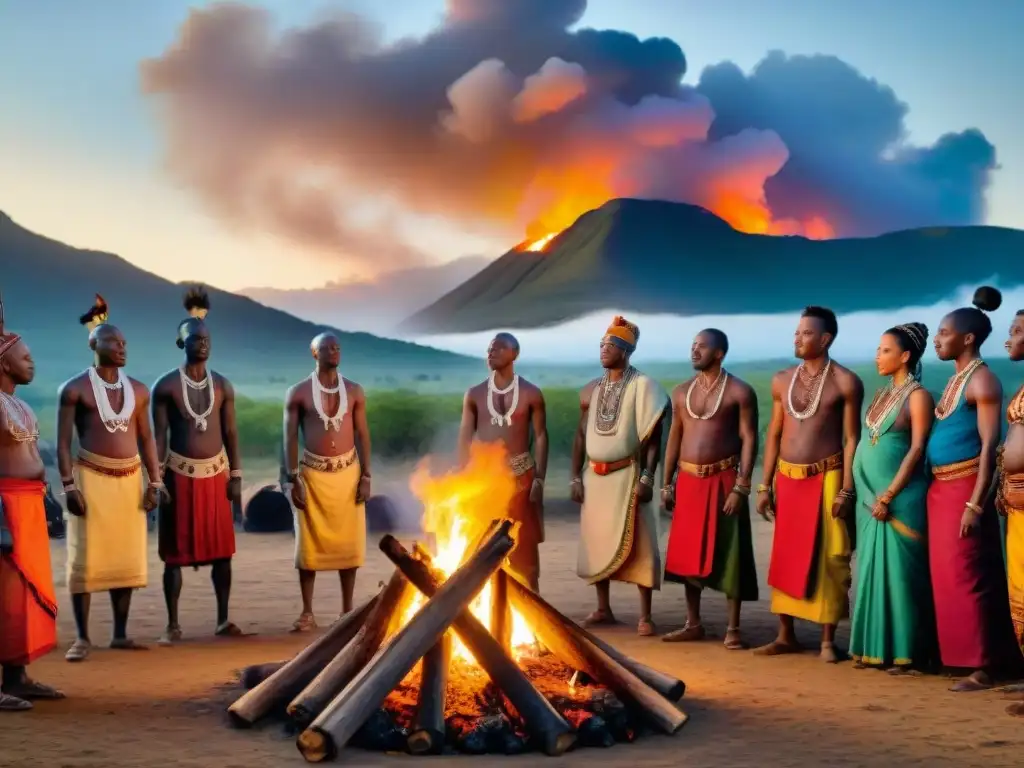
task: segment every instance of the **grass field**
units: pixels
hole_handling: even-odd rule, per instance
[[[446,452],[453,449],[460,415],[463,389],[467,384],[464,371],[452,377],[433,375],[425,382],[399,389],[368,389],[368,412],[374,455],[384,459],[413,459],[432,452]],[[524,374],[542,386],[547,406],[552,463],[561,464],[567,461],[578,416],[578,388],[599,370],[551,367],[528,371]],[[237,410],[243,453],[249,459],[277,461],[282,439],[282,394],[270,399],[265,389],[239,398]],[[763,436],[770,413],[770,379],[784,362],[760,363],[732,366],[731,370],[754,387],[760,404],[760,429]],[[52,441],[55,435],[53,396],[40,396],[54,389],[33,386],[20,392],[36,408],[44,438]],[[997,359],[990,364],[1002,381],[1008,399],[1024,381],[1024,368]],[[659,379],[668,390],[690,375],[689,364],[653,365],[644,369]],[[953,369],[951,365],[936,364],[925,368],[924,382],[932,391],[940,390]],[[882,382],[870,364],[853,367],[864,381],[868,399]]]

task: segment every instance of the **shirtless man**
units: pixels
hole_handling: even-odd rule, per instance
[[[67,535],[67,578],[78,635],[65,656],[71,663],[86,660],[91,648],[88,624],[92,592],[109,591],[114,617],[112,649],[136,650],[145,648],[126,636],[132,591],[147,585],[147,513],[156,507],[164,490],[148,413],[150,394],[142,383],[126,376],[123,370],[127,360],[126,341],[120,330],[105,322],[106,312],[97,317],[83,316],[83,324],[90,328],[89,345],[94,354],[94,365],[62,385],[59,394],[57,458],[69,515]],[[77,429],[80,448],[76,459],[72,460],[72,440]],[[142,464],[149,477],[149,486],[143,489]]]
[[[465,394],[459,436],[459,455],[462,466],[468,461],[471,444],[474,440],[487,443],[500,442],[506,447],[510,467],[517,479],[517,494],[509,506],[508,516],[519,523],[516,545],[509,558],[512,572],[533,591],[539,591],[539,544],[544,541],[543,511],[543,494],[548,458],[548,444],[545,403],[541,390],[515,373],[514,366],[520,351],[519,343],[510,333],[499,333],[488,347],[487,359],[491,374],[487,380],[469,389]],[[531,431],[533,440],[533,451],[531,455]]]
[[[35,365],[29,349],[19,335],[5,331],[3,305],[0,298],[0,673],[0,712],[26,711],[33,708],[32,700],[52,700],[64,698],[59,691],[29,678],[26,667],[56,647],[57,602],[53,581],[44,503],[45,487],[45,467],[38,450],[38,422],[29,405],[15,395],[15,387],[29,385],[34,378]]]
[[[165,469],[164,479],[170,497],[160,510],[159,553],[164,564],[163,587],[168,617],[167,627],[159,642],[165,646],[181,640],[178,607],[182,586],[181,567],[210,565],[217,608],[215,636],[238,636],[242,631],[228,619],[235,537],[232,504],[240,500],[242,478],[232,383],[207,367],[211,349],[210,332],[205,322],[210,300],[203,289],[193,289],[186,294],[184,304],[190,318],[178,324],[176,344],[186,357],[182,366],[164,375],[153,387],[152,412],[158,458]]]
[[[848,522],[853,520],[855,497],[853,459],[860,436],[864,392],[862,382],[854,373],[830,359],[829,350],[838,332],[837,316],[827,308],[809,305],[802,313],[794,338],[795,356],[803,362],[778,373],[772,378],[772,413],[766,436],[762,483],[757,490],[757,511],[768,520],[775,519],[774,541],[767,582],[772,589],[772,612],[779,616],[779,632],[776,640],[754,651],[758,655],[773,656],[801,651],[794,629],[794,617],[822,625],[820,657],[831,664],[840,660],[834,645],[835,626],[849,614],[850,561],[852,545]]]
[[[286,396],[285,413],[285,450],[288,481],[296,517],[296,567],[299,571],[302,612],[292,629],[304,633],[316,627],[312,604],[316,571],[330,570],[339,572],[342,594],[342,614],[352,610],[356,571],[364,564],[366,535],[365,504],[371,493],[370,435],[366,419],[366,397],[361,385],[339,376],[340,342],[334,334],[324,333],[311,340],[311,351],[317,366],[310,377],[291,387]],[[300,469],[299,452],[300,432],[304,449]]]
[[[666,556],[665,580],[683,582],[686,590],[687,618],[685,626],[662,637],[667,642],[697,641],[706,638],[700,611],[702,588],[709,587],[727,595],[729,616],[724,642],[729,651],[745,648],[740,636],[741,602],[758,600],[758,586],[749,515],[751,478],[758,449],[758,411],[756,394],[750,386],[721,367],[728,350],[728,337],[718,329],[705,329],[694,338],[690,358],[697,375],[672,390],[673,417],[666,450],[665,483],[661,496],[664,508],[674,512]]]

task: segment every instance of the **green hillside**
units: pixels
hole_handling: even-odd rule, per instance
[[[1005,285],[1024,285],[1024,231],[982,226],[919,229],[893,233],[874,238],[816,241],[801,238],[743,234],[704,209],[680,203],[619,199],[586,213],[539,253],[512,250],[425,309],[408,318],[400,328],[410,334],[454,333],[479,331],[502,326],[521,328],[545,327],[611,307],[630,312],[686,316],[793,312],[809,303],[827,305],[839,313],[933,305],[960,287],[998,278]],[[898,268],[914,278],[902,282],[899,291],[878,291],[878,278]]]
[[[129,373],[148,383],[180,362],[180,352],[174,344],[176,325],[186,316],[180,302],[184,287],[137,268],[116,254],[77,249],[30,232],[0,212],[0,287],[5,301],[8,327],[24,335],[37,361],[39,386],[54,389],[58,383],[82,370],[92,358],[87,347],[87,332],[77,320],[91,305],[95,293],[101,293],[110,305],[110,321],[121,328],[129,343]],[[324,328],[232,293],[210,289],[212,309],[208,319],[213,339],[213,365],[244,391],[259,397],[282,397],[286,386],[311,371],[310,340]],[[439,350],[362,333],[337,332],[342,342],[342,365],[346,375],[372,387],[396,387],[419,382],[429,383],[441,367],[448,372],[479,367],[475,360]]]

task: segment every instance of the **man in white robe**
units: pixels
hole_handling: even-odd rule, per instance
[[[645,637],[656,633],[651,616],[652,591],[661,587],[662,566],[659,549],[657,509],[652,502],[657,466],[660,457],[662,424],[670,401],[667,394],[658,382],[634,369],[629,361],[639,338],[639,328],[621,317],[615,317],[601,342],[600,357],[605,374],[581,390],[579,427],[573,444],[572,465],[574,470],[571,491],[572,499],[582,505],[578,575],[596,587],[598,606],[585,622],[589,627],[616,623],[609,601],[610,580],[636,584],[639,589],[641,607],[637,633]]]

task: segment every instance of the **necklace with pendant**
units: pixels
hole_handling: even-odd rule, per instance
[[[202,381],[195,381],[186,373],[185,366],[180,366],[179,371],[184,407],[188,416],[193,420],[197,429],[201,432],[205,432],[208,427],[208,420],[214,408],[215,400],[215,389],[212,383],[212,377],[208,369]],[[209,391],[209,406],[201,413],[196,413],[191,404],[189,394],[191,390],[198,392]]]

